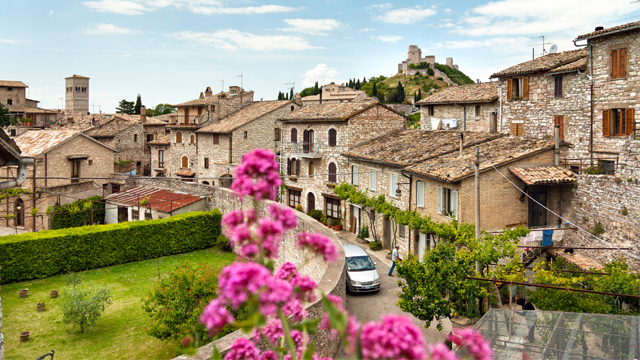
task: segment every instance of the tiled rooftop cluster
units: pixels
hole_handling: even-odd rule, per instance
[[[312,104],[306,105],[295,111],[294,112],[283,117],[282,121],[309,121],[316,120],[320,121],[339,120],[344,120],[379,103],[375,101],[368,101],[370,102],[348,103],[316,104]]]
[[[433,105],[437,104],[468,103],[480,103],[496,101],[499,97],[498,88],[494,83],[481,83],[479,84],[472,84],[445,88],[445,89],[419,101],[416,105]]]
[[[189,107],[206,105],[218,103],[221,99],[233,96],[241,96],[241,93],[232,94],[231,92],[220,92],[220,93],[207,96],[201,94],[201,97],[197,99],[181,103],[174,105],[174,107]],[[242,90],[242,95],[247,96],[252,96],[254,91],[246,91]]]
[[[29,87],[21,81],[20,81],[0,80],[0,86],[7,87],[22,87],[24,88]]]
[[[581,35],[576,38],[576,41],[581,40],[585,40],[593,37],[600,36],[614,32],[615,32],[636,27],[640,27],[640,21],[636,21],[629,23],[620,25],[596,31]]]
[[[200,129],[196,132],[203,133],[228,133],[258,118],[278,109],[284,105],[292,101],[287,100],[281,101],[262,101],[254,103],[238,110],[228,116],[213,124]]]
[[[14,139],[17,145],[22,151],[22,157],[34,157],[46,152],[79,134],[79,131],[67,130],[47,130],[45,131],[29,131],[19,136]]]
[[[492,78],[496,78],[517,75],[522,75],[545,71],[550,71],[567,64],[572,63],[588,56],[588,53],[586,49],[580,49],[555,53],[551,53],[529,61],[516,65],[495,73],[490,76]]]

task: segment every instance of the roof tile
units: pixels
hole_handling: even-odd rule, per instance
[[[629,23],[615,26],[601,30],[591,32],[586,34],[580,35],[575,39],[576,41],[583,40],[590,38],[607,34],[616,31],[625,30],[633,28],[640,26],[640,21],[637,21]]]
[[[284,121],[311,121],[344,120],[370,107],[377,105],[387,107],[375,101],[356,102],[322,104],[308,104],[291,113],[284,116],[281,120]]]
[[[48,151],[58,145],[74,137],[80,133],[79,131],[65,130],[31,130],[15,138],[16,145],[22,150],[22,156],[27,157],[35,157]]]
[[[445,89],[417,102],[417,105],[445,104],[450,103],[476,103],[495,102],[499,97],[498,88],[495,84],[488,82],[490,83],[472,84],[445,88]]]
[[[289,104],[292,104],[292,101],[285,100],[287,101],[265,101],[255,102],[234,112],[228,116],[213,124],[204,127],[198,130],[199,133],[228,133],[233,131],[239,127],[280,108]]]
[[[20,87],[27,88],[28,86],[21,81],[20,81],[1,80],[0,81],[0,86],[7,87]]]
[[[169,213],[185,206],[200,200],[204,198],[196,195],[155,188],[137,186],[127,190],[109,195],[105,198],[106,201],[131,205],[140,205],[141,200],[148,199],[147,205],[141,205],[142,209],[150,208],[162,212]]]
[[[549,71],[566,64],[571,63],[579,59],[587,57],[588,54],[586,49],[577,49],[579,50],[574,50],[557,53],[551,53],[523,63],[518,64],[498,72],[491,75],[490,78],[495,78],[516,75],[522,75],[544,71]]]
[[[528,185],[564,184],[573,183],[577,181],[575,175],[569,170],[559,166],[543,165],[534,165],[530,166],[520,166],[510,167],[509,170]]]

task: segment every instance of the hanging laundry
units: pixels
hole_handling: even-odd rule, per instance
[[[431,130],[440,130],[441,126],[441,120],[436,118],[431,118]]]
[[[457,127],[457,119],[444,119],[443,118],[442,123],[444,129],[452,129]]]
[[[553,230],[543,230],[543,233],[542,246],[551,246],[553,243]]]

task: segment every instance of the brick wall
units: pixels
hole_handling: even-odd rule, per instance
[[[0,104],[6,107],[7,105],[7,100],[10,99],[12,100],[12,105],[16,106],[17,105],[24,105],[26,97],[26,88],[20,87],[13,87],[11,91],[8,91],[8,87],[1,86],[0,89]]]

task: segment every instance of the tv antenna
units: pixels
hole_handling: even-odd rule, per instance
[[[224,92],[224,80],[220,80],[220,81],[222,84],[222,86],[221,91]]]
[[[537,46],[542,45],[542,56],[546,55],[548,53],[553,53],[551,52],[547,52],[546,49],[546,45],[552,44],[554,43],[546,43],[545,40],[545,36],[543,35],[539,35],[541,36],[529,38],[532,39],[542,39],[542,43],[540,44],[533,44],[529,46]],[[532,59],[535,59],[535,48],[533,48],[532,51]],[[557,48],[556,46],[556,50],[557,52]]]
[[[243,73],[241,73],[241,75],[235,77],[240,77],[241,79],[241,92],[243,89]]]
[[[295,88],[295,82],[291,82],[293,83],[285,83],[285,85],[291,85],[293,86],[289,87],[289,89],[294,90]]]

